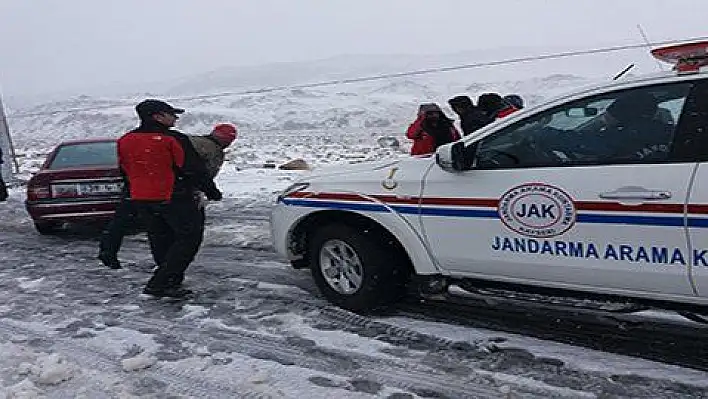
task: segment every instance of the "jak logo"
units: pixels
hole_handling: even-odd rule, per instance
[[[499,199],[498,212],[502,221],[510,230],[526,236],[537,238],[546,238],[560,235],[572,228],[576,219],[576,209],[571,197],[559,188],[541,183],[529,183],[512,188]]]

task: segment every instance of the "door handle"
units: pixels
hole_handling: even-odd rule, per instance
[[[625,200],[662,200],[672,198],[672,192],[665,190],[650,190],[638,188],[626,188],[608,192],[600,193],[599,197],[604,199]]]

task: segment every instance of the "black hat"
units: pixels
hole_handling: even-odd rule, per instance
[[[480,109],[489,114],[496,112],[505,107],[505,102],[501,96],[497,93],[482,93],[478,98],[477,104]]]
[[[141,119],[145,118],[157,113],[162,113],[162,112],[175,115],[180,114],[185,112],[185,109],[176,108],[163,101],[154,99],[146,99],[138,104],[135,108],[138,115]]]
[[[459,106],[473,106],[473,103],[470,97],[465,95],[461,95],[452,98],[448,100],[448,104],[452,107]]]

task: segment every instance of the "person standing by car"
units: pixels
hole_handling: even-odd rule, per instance
[[[172,129],[179,115],[185,111],[158,100],[149,99],[137,104],[136,109],[141,125],[118,140],[118,152],[119,166],[126,174],[129,186],[131,201],[142,216],[146,217],[150,247],[158,267],[142,292],[158,297],[184,297],[192,292],[180,287],[180,279],[198,251],[201,240],[201,216],[195,198],[195,190],[202,190],[209,200],[221,200],[222,195],[209,175],[204,163],[195,150],[187,135]]]
[[[3,202],[7,200],[9,195],[8,194],[6,183],[5,183],[1,172],[2,170],[2,166],[4,162],[3,159],[3,154],[2,147],[0,147],[0,202]]]
[[[468,135],[494,121],[474,105],[470,97],[462,95],[449,99],[448,103],[452,109],[460,118],[460,126],[464,136]]]
[[[102,233],[98,257],[104,265],[112,269],[120,269],[121,265],[117,255],[122,244],[123,237],[130,228],[134,228],[139,222],[137,213],[130,199],[130,194],[127,179],[124,179],[124,188],[120,204],[117,208],[113,219]],[[213,179],[218,173],[224,161],[224,149],[230,145],[237,136],[237,131],[235,126],[231,124],[217,124],[209,135],[197,136],[188,136],[198,154],[205,163],[209,176]],[[205,219],[203,193],[199,190],[195,200],[198,201],[202,219],[202,236]]]
[[[417,119],[410,125],[407,131],[407,137],[413,140],[413,145],[411,151],[411,155],[420,155],[431,154],[440,146],[460,139],[460,134],[454,126],[453,121],[446,116],[438,105],[433,102],[428,104],[422,104],[419,108]]]

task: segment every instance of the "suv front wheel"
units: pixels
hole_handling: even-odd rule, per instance
[[[389,304],[401,298],[405,291],[408,275],[402,254],[386,235],[375,229],[365,229],[359,230],[344,224],[335,224],[322,227],[316,230],[309,241],[309,261],[314,280],[319,289],[328,300],[340,307],[354,311],[365,311]]]

